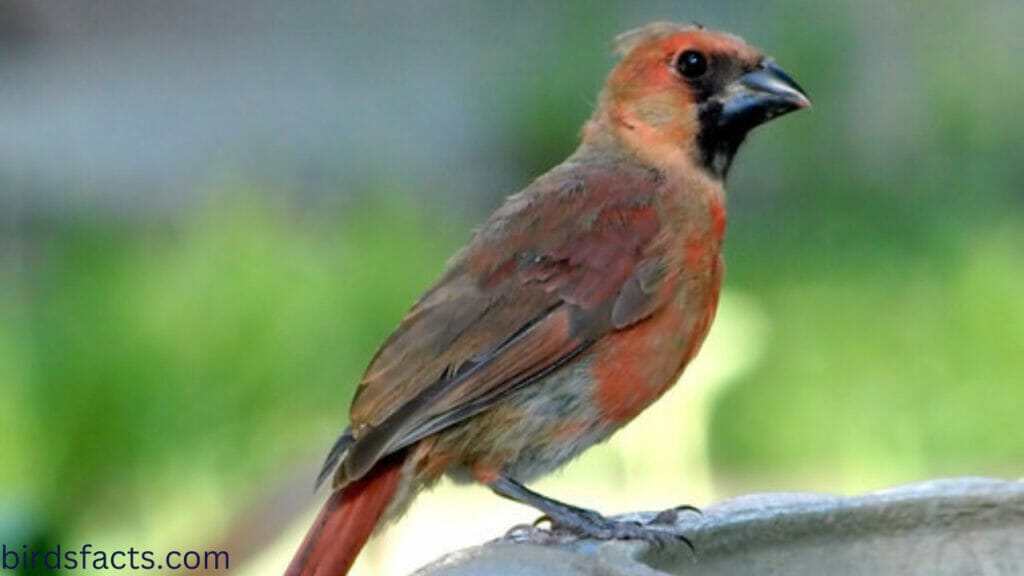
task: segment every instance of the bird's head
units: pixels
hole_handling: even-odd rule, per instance
[[[762,123],[792,111],[810,106],[810,101],[798,84],[777,66],[772,59],[734,35],[702,28],[668,23],[654,23],[625,33],[616,38],[615,49],[622,59],[610,74],[593,118],[584,133],[610,132],[649,160],[659,163],[682,157],[695,161],[719,179],[725,176],[737,149],[749,131]]]

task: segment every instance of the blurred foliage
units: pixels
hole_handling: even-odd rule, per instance
[[[955,239],[960,248],[936,258],[889,255],[888,259],[842,271],[843,262],[829,262],[819,250],[810,250],[806,271],[818,263],[823,271],[796,284],[790,279],[772,278],[754,288],[773,321],[765,362],[722,396],[710,434],[716,464],[735,477],[747,477],[759,470],[772,474],[800,469],[817,488],[816,473],[842,479],[829,488],[852,490],[888,483],[961,473],[1016,474],[1015,468],[1024,458],[1024,424],[1020,418],[1022,365],[1021,354],[1024,343],[1024,270],[1019,246],[1024,245],[1021,223],[1009,221],[976,237]]]
[[[0,489],[32,504],[45,525],[71,532],[83,517],[106,526],[117,525],[127,503],[143,504],[154,484],[170,489],[211,480],[225,493],[246,496],[252,478],[266,478],[295,452],[313,451],[308,439],[325,436],[325,421],[340,431],[346,416],[343,399],[349,397],[368,357],[426,283],[430,282],[463,231],[440,222],[427,223],[397,202],[380,201],[343,211],[298,217],[289,208],[251,191],[235,191],[170,227],[156,228],[109,220],[84,221],[58,228],[39,242],[39,253],[22,286],[3,285],[0,369],[5,383],[0,419],[6,445],[0,457]],[[10,294],[22,291],[20,302]]]

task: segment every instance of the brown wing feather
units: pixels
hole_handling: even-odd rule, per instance
[[[335,481],[342,484],[362,475],[381,457],[486,408],[508,393],[565,361],[606,331],[623,327],[650,315],[661,303],[656,285],[666,276],[651,248],[661,226],[658,196],[662,177],[650,169],[628,164],[600,168],[569,164],[547,174],[521,193],[509,198],[450,264],[444,275],[414,306],[378,352],[364,376],[351,408],[354,440]]]

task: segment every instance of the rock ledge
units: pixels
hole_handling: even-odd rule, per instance
[[[579,540],[548,546],[500,540],[452,554],[417,571],[414,576],[564,576],[771,575],[922,575],[937,576],[971,574],[1000,575],[1024,575],[1024,482],[977,478],[928,481],[851,497],[810,494],[761,494],[736,498],[704,508],[704,515],[682,514],[675,526],[695,544],[696,555],[684,545],[657,549],[640,542]],[[628,517],[648,520],[654,513],[637,513]]]

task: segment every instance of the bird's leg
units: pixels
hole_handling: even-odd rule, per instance
[[[601,540],[620,539],[635,539],[654,543],[658,546],[681,541],[693,551],[692,541],[677,533],[632,521],[625,521],[608,518],[595,511],[577,507],[546,497],[527,488],[518,482],[506,476],[500,476],[489,484],[490,488],[499,495],[540,510],[551,523],[552,530],[565,530],[577,535]]]

